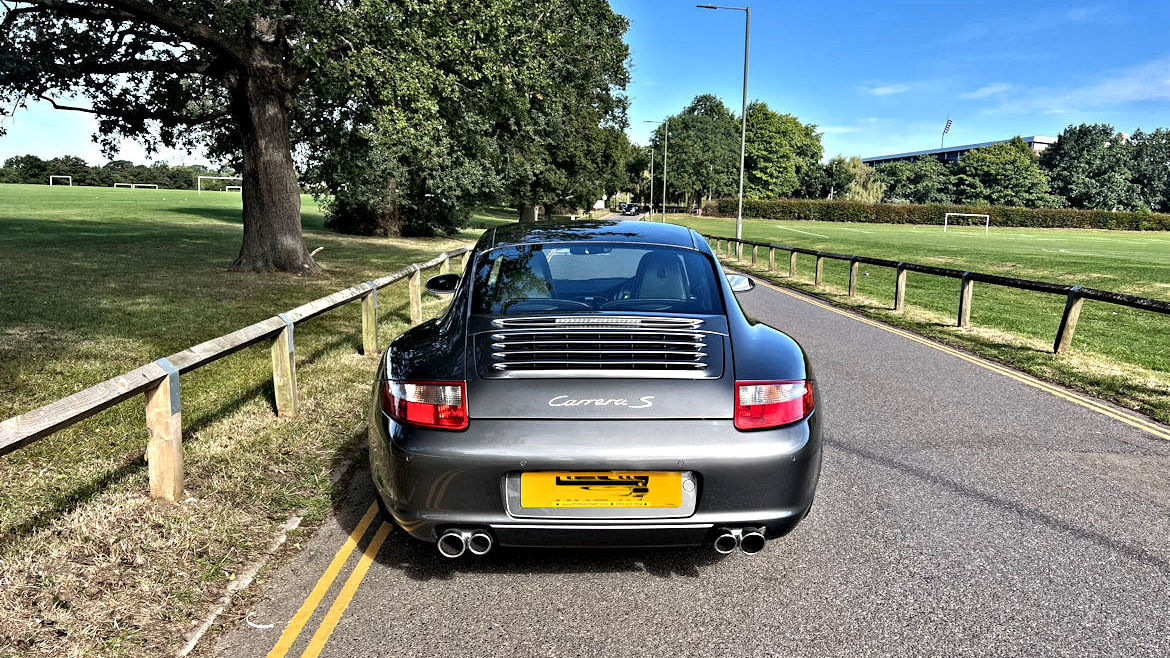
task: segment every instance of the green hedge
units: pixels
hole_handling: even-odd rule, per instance
[[[991,207],[941,205],[895,204],[800,199],[781,199],[777,200],[744,200],[744,217],[760,219],[909,224],[942,224],[946,212],[989,214],[992,225],[1016,227],[1070,228],[1125,230],[1170,230],[1170,214],[995,206]],[[736,217],[738,200],[731,198],[708,201],[704,205],[703,214],[721,217]]]

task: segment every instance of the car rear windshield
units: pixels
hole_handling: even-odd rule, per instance
[[[672,247],[588,242],[528,245],[497,248],[480,256],[474,276],[473,313],[498,316],[548,312],[601,311],[615,310],[715,314],[723,312],[712,262],[700,252]]]

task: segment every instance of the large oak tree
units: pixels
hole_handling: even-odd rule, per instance
[[[244,234],[241,250],[233,267],[238,270],[308,272],[319,269],[306,250],[301,236],[299,187],[293,160],[290,128],[296,98],[317,64],[345,47],[339,34],[344,4],[318,0],[242,0],[230,3],[197,0],[0,0],[6,10],[0,25],[0,94],[7,112],[40,98],[57,108],[95,114],[106,152],[113,152],[119,135],[174,148],[212,141],[219,150],[237,154],[242,162]]]

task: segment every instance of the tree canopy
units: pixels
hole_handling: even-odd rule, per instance
[[[1052,145],[1041,154],[1040,161],[1049,177],[1053,192],[1062,197],[1073,207],[1111,210],[1136,208],[1139,200],[1139,191],[1132,181],[1129,165],[1132,149],[1125,137],[1108,124],[1082,124],[1066,128]]]
[[[885,197],[887,201],[897,201],[921,204],[943,204],[953,202],[951,174],[945,164],[933,157],[926,157],[912,162],[898,161],[887,163],[875,168],[886,186]]]
[[[331,209],[336,218],[358,210],[387,230],[397,230],[405,217],[431,229],[450,229],[467,202],[508,194],[520,203],[574,202],[605,190],[604,178],[625,168],[621,141],[611,131],[623,128],[627,49],[621,41],[627,23],[602,0],[340,0],[249,0],[224,4],[191,0],[5,0],[0,30],[0,96],[9,111],[37,98],[98,116],[100,143],[111,153],[121,137],[174,148],[200,146],[238,166],[244,179],[244,239],[235,269],[311,272],[317,269],[300,237],[298,179],[292,151],[313,180],[323,181],[347,207]]]
[[[1009,141],[972,150],[964,154],[956,166],[956,174],[953,182],[955,199],[959,203],[971,205],[993,205],[1039,207],[1051,207],[1059,205],[1059,199],[1051,194],[1047,178],[1038,165],[1037,158],[1028,145],[1018,136]]]
[[[803,124],[795,116],[774,112],[763,101],[756,101],[748,105],[747,112],[745,161],[745,198],[764,199],[798,196],[801,191],[808,188],[823,154],[821,135],[812,124]]]
[[[1129,161],[1132,174],[1132,181],[1136,185],[1140,202],[1145,208],[1158,212],[1170,212],[1170,131],[1159,128],[1150,133],[1146,133],[1139,129],[1135,131],[1130,140],[1132,147]]]

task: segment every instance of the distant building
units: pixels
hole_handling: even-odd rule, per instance
[[[1004,143],[1010,140],[999,140],[981,143],[955,146],[942,148],[862,158],[863,162],[872,166],[897,161],[915,161],[923,157],[934,157],[944,162],[957,162],[963,154],[974,149]],[[1043,136],[1029,136],[1022,138],[1031,148],[1037,155],[1056,142],[1056,138]]]

